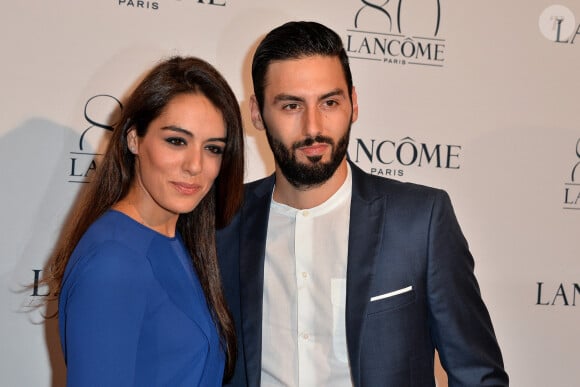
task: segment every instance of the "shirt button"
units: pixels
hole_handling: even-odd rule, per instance
[[[308,340],[309,339],[309,335],[306,333],[305,332],[302,336],[304,340]]]
[[[302,276],[303,278],[307,278],[308,277],[308,273],[306,272],[302,272]]]
[[[308,210],[304,210],[302,213],[302,215],[306,217],[309,216],[309,212]]]

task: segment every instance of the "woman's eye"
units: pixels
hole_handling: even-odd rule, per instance
[[[167,142],[173,145],[180,146],[185,145],[188,143],[182,138],[176,137],[172,137],[166,139]]]
[[[223,154],[224,150],[223,147],[215,145],[209,145],[205,148],[207,149],[212,153],[219,155]]]

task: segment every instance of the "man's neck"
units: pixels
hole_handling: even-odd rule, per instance
[[[274,190],[273,197],[276,202],[284,204],[297,209],[306,209],[315,207],[323,203],[330,198],[333,194],[337,192],[344,182],[347,176],[347,162],[345,158],[335,172],[329,179],[320,185],[315,186],[303,189],[297,188],[288,182],[278,167],[275,172],[276,180],[276,185]]]

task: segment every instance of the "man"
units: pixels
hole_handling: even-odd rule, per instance
[[[451,386],[503,386],[508,384],[499,347],[473,272],[474,263],[446,193],[440,190],[368,175],[345,159],[351,124],[357,120],[358,106],[347,57],[339,36],[324,26],[311,22],[290,22],[271,31],[259,45],[253,59],[252,72],[255,93],[250,102],[252,120],[257,129],[264,130],[275,158],[275,172],[272,176],[246,185],[245,205],[230,225],[218,233],[218,254],[227,298],[236,321],[240,351],[233,386],[434,386],[434,349],[438,351]]]

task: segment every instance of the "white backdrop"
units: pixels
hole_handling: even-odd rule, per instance
[[[251,55],[261,36],[274,26],[295,19],[320,21],[338,32],[347,46],[360,106],[360,116],[353,128],[349,156],[365,170],[377,174],[448,189],[476,261],[476,272],[496,330],[513,386],[579,386],[580,378],[577,355],[580,342],[580,112],[578,89],[580,82],[580,2],[572,0],[521,0],[506,2],[467,2],[456,0],[331,1],[189,0],[113,0],[109,1],[33,0],[3,3],[0,18],[2,69],[0,76],[0,209],[0,372],[3,386],[60,386],[65,383],[55,321],[45,322],[35,305],[45,298],[45,288],[24,289],[41,274],[72,202],[97,167],[111,117],[138,78],[159,60],[175,54],[200,56],[215,65],[229,81],[237,95],[244,115],[247,145],[247,182],[269,174],[274,167],[263,134],[251,127],[247,102],[252,91],[249,73]]]

